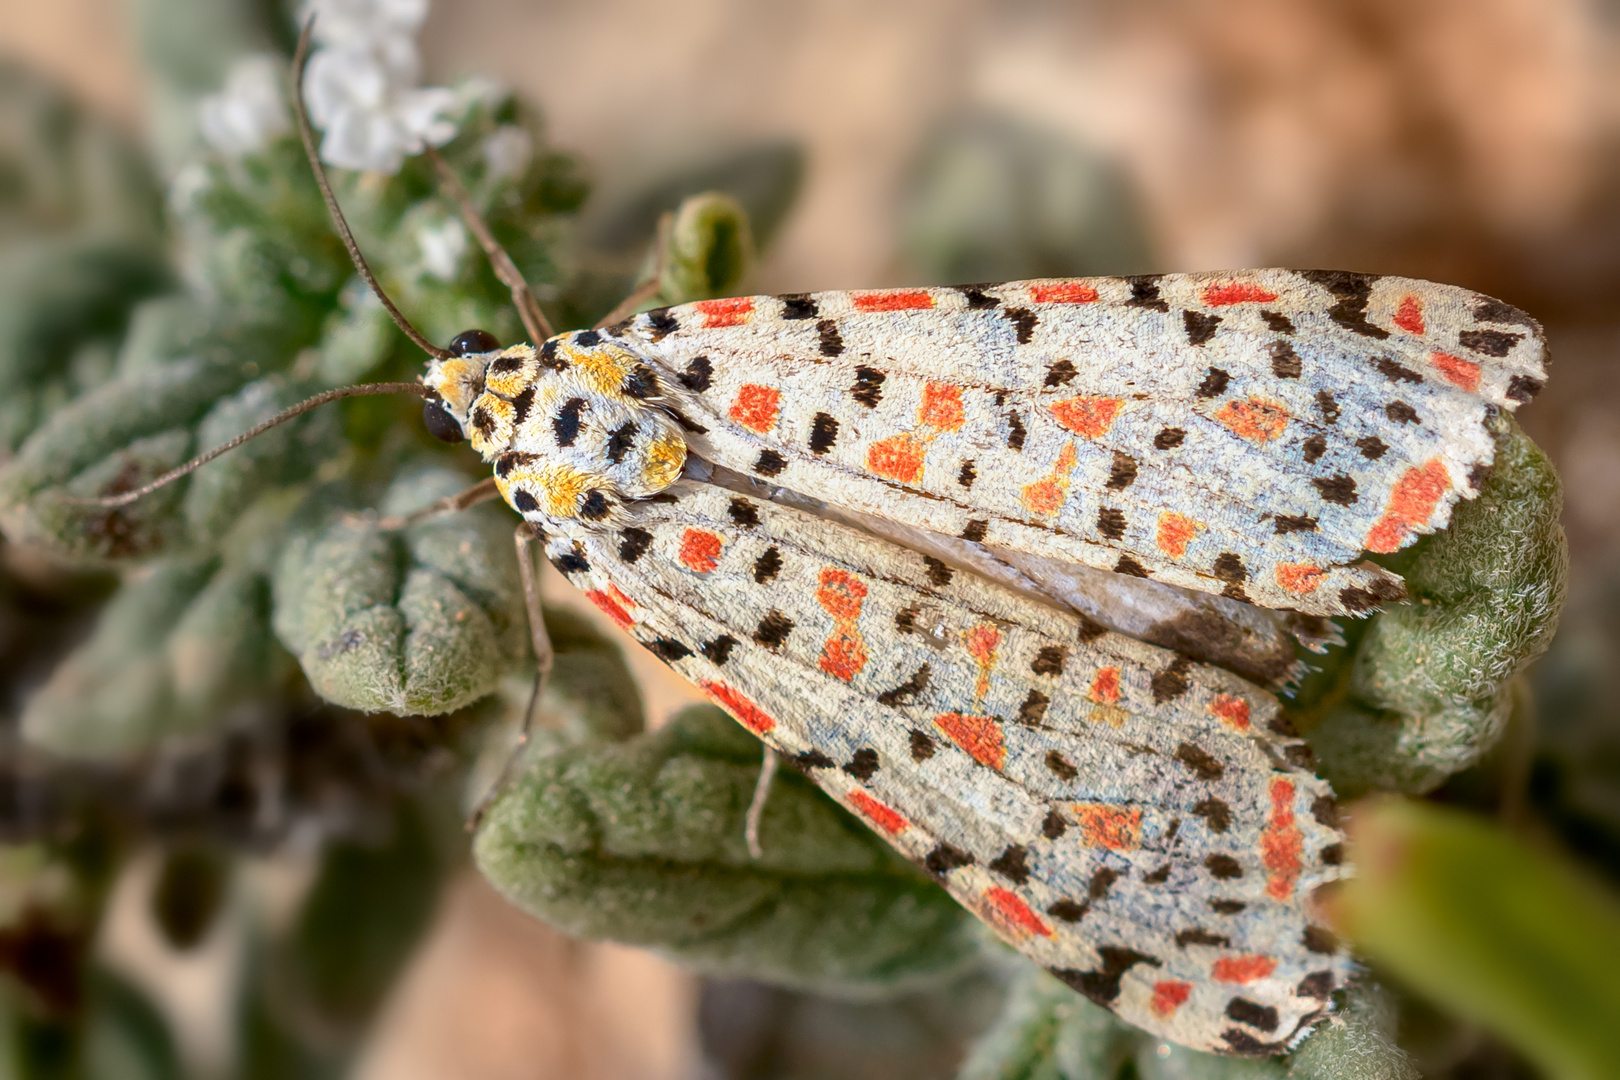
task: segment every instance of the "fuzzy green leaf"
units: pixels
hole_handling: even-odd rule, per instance
[[[689,197],[680,204],[665,237],[664,265],[660,279],[659,297],[663,303],[674,304],[732,294],[753,266],[754,248],[747,212],[736,198],[721,192],[707,192]]]
[[[527,633],[511,538],[511,519],[499,508],[488,504],[463,513],[438,515],[401,530],[382,530],[375,517],[339,515],[326,526],[295,533],[285,547],[275,575],[275,627],[280,640],[297,656],[311,685],[326,701],[363,711],[425,716],[453,711],[493,691],[502,675],[527,655]],[[381,507],[384,514],[404,514],[467,487],[465,476],[440,469],[404,472]]]
[[[1513,680],[1550,642],[1565,595],[1569,556],[1559,518],[1562,503],[1560,482],[1545,454],[1509,420],[1498,431],[1496,464],[1477,499],[1458,504],[1449,528],[1421,543],[1401,566],[1413,601],[1377,615],[1361,638],[1344,699],[1308,734],[1323,773],[1343,796],[1381,789],[1420,793],[1434,788],[1448,776],[1477,762],[1501,734],[1512,709]]]
[[[766,807],[760,837],[764,857],[754,862],[745,848],[744,821],[761,762],[761,746],[715,708],[687,709],[660,730],[617,744],[588,743],[541,756],[491,805],[474,842],[475,859],[486,878],[513,903],[572,935],[653,947],[700,971],[753,977],[799,987],[869,991],[919,983],[968,961],[978,950],[971,916],[800,776],[779,776]]]

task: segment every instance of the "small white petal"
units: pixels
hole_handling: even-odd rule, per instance
[[[441,223],[434,225],[424,225],[418,230],[417,240],[424,272],[441,280],[450,281],[457,276],[462,259],[468,249],[469,239],[465,228],[459,220],[446,219]]]
[[[533,139],[526,130],[512,125],[503,125],[490,134],[485,140],[482,149],[490,179],[496,180],[521,175],[531,162],[533,155]]]
[[[204,137],[216,150],[237,156],[262,151],[277,137],[291,130],[291,119],[283,96],[279,61],[267,55],[252,55],[238,61],[230,68],[222,93],[204,98],[199,107],[199,126]]]

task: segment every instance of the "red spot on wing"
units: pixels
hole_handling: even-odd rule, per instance
[[[700,684],[705,693],[715,702],[746,727],[758,734],[762,735],[774,729],[776,721],[748,698],[727,684],[717,681],[708,681]]]
[[[1155,983],[1150,1007],[1154,1015],[1162,1019],[1170,1016],[1189,999],[1193,985],[1187,982],[1176,980],[1163,980]]]
[[[1469,392],[1477,391],[1480,383],[1481,373],[1480,365],[1440,351],[1436,351],[1431,354],[1431,362],[1447,381]]]
[[[1029,290],[1031,298],[1034,302],[1043,304],[1052,303],[1085,304],[1097,301],[1100,296],[1095,288],[1081,282],[1058,282],[1032,285]]]
[[[610,591],[592,590],[585,592],[585,597],[617,625],[622,629],[627,630],[634,624],[634,620],[625,607],[635,607],[635,603],[611,586]]]
[[[753,298],[743,297],[708,300],[696,302],[693,307],[705,316],[704,328],[714,328],[738,325],[747,321],[753,309]]]
[[[991,717],[954,713],[947,713],[934,717],[934,724],[950,739],[981,764],[999,770],[1004,763],[1005,749],[1002,731],[997,721]]]
[[[1031,936],[1051,937],[1052,931],[1017,895],[1003,888],[993,887],[984,890],[983,899],[987,909],[984,913],[989,921],[1000,929],[1009,931],[1008,936],[1019,939]]]
[[[1421,335],[1425,332],[1425,323],[1420,302],[1415,295],[1407,294],[1403,298],[1393,319],[1394,324],[1399,328],[1409,333]]]
[[[1032,513],[1043,516],[1048,516],[1057,512],[1066,500],[1068,488],[1064,482],[1054,478],[1046,478],[1027,485],[1020,491],[1020,500],[1023,506]]]
[[[1450,486],[1450,476],[1442,459],[1434,458],[1420,466],[1410,467],[1394,485],[1385,512],[1369,531],[1364,543],[1365,549],[1378,553],[1390,553],[1396,551],[1408,540],[1414,529],[1425,525]]]
[[[1122,399],[1097,396],[1079,396],[1054,403],[1049,408],[1055,420],[1067,430],[1087,438],[1098,438],[1110,429],[1122,406]]]
[[[975,702],[982,700],[989,690],[990,674],[997,660],[997,652],[1001,638],[1001,631],[989,622],[976,625],[964,634],[963,641],[970,654],[975,658],[979,668],[975,691]]]
[[[1182,514],[1171,511],[1166,511],[1160,514],[1157,527],[1156,542],[1159,549],[1172,558],[1181,558],[1185,553],[1188,545],[1202,527],[1200,523]]]
[[[1212,966],[1211,974],[1214,981],[1231,984],[1247,984],[1269,976],[1277,968],[1277,961],[1272,957],[1251,954],[1217,959]]]
[[[1206,306],[1214,307],[1254,302],[1270,302],[1277,299],[1279,295],[1256,284],[1248,282],[1229,282],[1207,286],[1200,297]]]
[[[1227,725],[1239,731],[1247,731],[1250,726],[1251,709],[1249,703],[1242,698],[1224,694],[1215,694],[1209,706],[1209,712]]]
[[[825,567],[821,572],[816,598],[821,607],[834,618],[835,628],[824,644],[820,665],[821,670],[847,683],[867,664],[868,656],[857,622],[868,589],[861,581],[842,569]]]
[[[861,790],[851,790],[846,797],[848,802],[887,834],[896,835],[908,827],[909,823],[901,814]]]
[[[932,295],[927,290],[899,290],[892,291],[856,294],[853,299],[856,310],[864,312],[874,312],[933,308],[934,304]]]
[[[919,479],[923,469],[926,445],[909,433],[905,433],[880,440],[871,444],[867,452],[867,466],[873,473],[904,483],[914,483]]]
[[[955,432],[965,424],[965,414],[962,401],[962,387],[946,383],[927,382],[924,387],[922,401],[917,418],[919,424],[932,427],[941,432]]]
[[[1282,403],[1251,396],[1247,401],[1230,401],[1213,417],[1241,437],[1258,445],[1275,439],[1283,434],[1291,415]]]
[[[1088,846],[1120,851],[1131,850],[1140,847],[1141,827],[1141,810],[1098,803],[1081,803],[1072,805],[1083,843]]]
[[[1275,570],[1275,577],[1281,587],[1298,595],[1306,595],[1317,589],[1326,571],[1311,564],[1280,563]]]
[[[722,547],[722,539],[712,532],[689,527],[683,534],[678,556],[681,563],[696,573],[707,573],[715,569]]]
[[[730,418],[743,426],[760,433],[767,433],[775,426],[779,411],[780,392],[776,388],[755,384],[744,384],[739,390],[729,411]]]
[[[1088,694],[1089,698],[1096,702],[1107,704],[1116,704],[1120,698],[1120,668],[1113,666],[1100,668],[1092,681]]]
[[[1303,835],[1296,825],[1293,806],[1296,790],[1294,782],[1284,779],[1273,779],[1269,787],[1272,808],[1266,829],[1262,833],[1260,843],[1263,864],[1267,874],[1267,894],[1278,902],[1291,897],[1302,867]]]

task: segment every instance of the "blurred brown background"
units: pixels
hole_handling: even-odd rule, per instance
[[[1548,390],[1523,417],[1525,427],[1557,458],[1566,478],[1575,592],[1613,557],[1620,518],[1620,400],[1611,359],[1620,343],[1620,3],[1604,0],[1122,0],[973,3],[962,0],[805,0],[789,5],[730,0],[596,0],[438,0],[422,37],[431,82],[476,73],[516,86],[546,110],[554,142],[588,161],[605,195],[650,163],[773,136],[799,140],[809,166],[800,200],[754,276],[760,292],[903,285],[907,267],[900,255],[904,199],[915,160],[938,123],[966,115],[1008,116],[1116,163],[1143,211],[1152,268],[1167,271],[1262,265],[1333,267],[1431,278],[1479,289],[1526,309],[1549,325],[1555,364]],[[366,1077],[671,1077],[695,1075],[694,987],[687,977],[638,952],[569,944],[507,908],[471,876],[448,897],[438,928],[393,1003],[362,1072]],[[64,80],[90,104],[138,132],[144,95],[120,0],[0,0],[0,48]],[[172,978],[177,1009],[208,1009],[207,975]],[[107,945],[138,969],[145,962],[138,929]],[[681,692],[665,682],[652,711],[664,713]]]

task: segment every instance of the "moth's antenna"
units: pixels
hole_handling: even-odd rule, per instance
[[[312,14],[301,32],[293,65],[295,113],[300,135],[316,180],[338,233],[356,269],[383,305],[397,326],[422,350],[437,359],[447,359],[453,356],[450,352],[431,343],[403,316],[378,283],[356,242],[331,188],[318,154],[304,99],[303,84],[315,19]]]
[[[427,146],[424,153],[439,174],[441,185],[457,205],[462,217],[483,248],[497,277],[508,287],[526,331],[537,346],[555,333],[539,306],[536,297],[514,262],[499,243],[474,205],[470,195],[451,166],[435,148]]]
[[[321,405],[348,397],[404,393],[430,398],[433,392],[417,382],[361,384],[329,390],[299,402],[238,436],[175,468],[139,488],[111,496],[93,498],[69,497],[66,501],[73,503],[109,507],[124,506],[178,479],[263,433]]]

